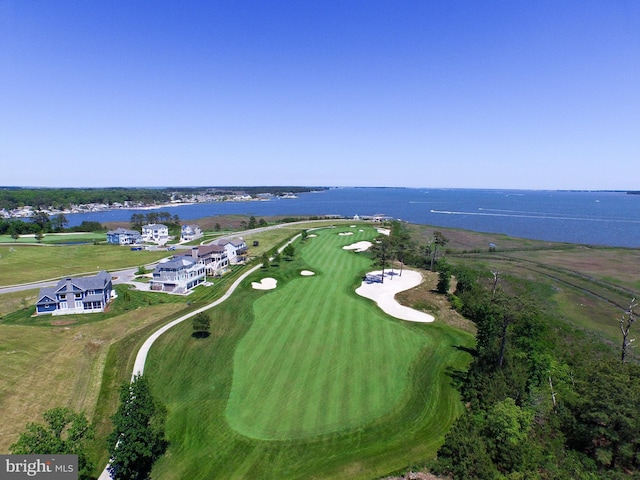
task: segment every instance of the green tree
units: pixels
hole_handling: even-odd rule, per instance
[[[439,275],[436,289],[438,293],[444,294],[448,293],[450,288],[451,272],[451,268],[449,264],[444,261],[438,262],[438,269]]]
[[[13,230],[10,234],[11,238],[14,239],[14,242],[18,242],[16,241],[20,238],[20,234],[17,231]]]
[[[288,260],[292,260],[294,256],[295,252],[295,248],[290,242],[283,250],[283,254],[285,259]]]
[[[438,253],[439,249],[444,247],[448,243],[449,239],[443,235],[440,231],[434,231],[433,236],[433,244],[432,251],[431,264],[430,269],[433,271],[435,263],[437,263]]]
[[[45,212],[37,209],[31,217],[31,221],[39,227],[40,231],[47,231],[50,226],[50,219],[49,215]]]
[[[192,317],[192,324],[194,332],[194,337],[199,338],[207,338],[210,334],[211,317],[205,312],[201,312]]]
[[[37,242],[42,242],[45,236],[43,232],[41,231],[40,231],[35,234],[35,238]]]
[[[392,244],[389,236],[383,234],[376,238],[370,249],[370,252],[373,258],[374,264],[381,267],[382,273],[382,282],[384,282],[384,270],[389,264],[391,258]]]
[[[51,219],[51,226],[54,232],[60,232],[64,230],[68,224],[69,222],[66,217],[62,214],[58,214]]]
[[[146,480],[149,476],[154,462],[165,452],[167,445],[164,434],[164,428],[166,416],[166,408],[154,400],[148,383],[144,376],[136,374],[131,383],[124,383],[120,389],[120,404],[112,419],[114,429],[108,437],[108,447],[110,458],[108,470],[114,480]]]
[[[261,258],[262,268],[267,269],[270,267],[270,262],[268,254],[266,253],[267,252],[263,253]]]
[[[214,228],[215,232],[219,232],[221,231],[221,227],[220,223],[215,222]]]
[[[252,215],[249,219],[248,226],[249,229],[253,229],[257,227],[258,224],[257,221],[256,217]]]
[[[81,413],[77,413],[66,407],[59,407],[46,411],[43,415],[46,424],[28,423],[25,432],[21,433],[17,442],[9,447],[12,454],[26,455],[35,454],[67,454],[78,455],[79,479],[91,479],[90,474],[93,467],[86,455],[86,442],[92,439],[94,434],[94,429],[89,423],[85,415]]]

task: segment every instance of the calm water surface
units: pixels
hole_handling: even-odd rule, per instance
[[[226,214],[253,215],[257,217],[277,215],[305,216],[334,214],[348,217],[381,214],[413,223],[460,228],[482,232],[503,233],[512,236],[543,240],[609,246],[640,247],[640,195],[631,195],[620,192],[583,192],[503,190],[365,188],[338,188],[318,193],[300,194],[297,199],[276,199],[264,202],[221,202],[162,208],[183,220],[194,220],[205,217]],[[71,226],[78,225],[84,220],[101,222],[128,221],[133,213],[148,213],[148,210],[116,210],[107,212],[67,215]]]

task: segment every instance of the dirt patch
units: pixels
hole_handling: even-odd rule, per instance
[[[68,319],[66,320],[60,320],[52,321],[51,324],[53,326],[60,326],[74,324],[78,322],[76,320],[72,320]]]
[[[444,295],[435,292],[438,280],[438,274],[434,272],[421,271],[424,278],[423,283],[409,290],[400,293],[396,295],[396,300],[403,305],[422,311],[429,313],[435,316],[436,320],[458,329],[474,334],[476,331],[475,324],[461,315],[456,311],[451,308],[448,298]],[[454,281],[451,288],[455,288]]]

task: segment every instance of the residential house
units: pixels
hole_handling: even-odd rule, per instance
[[[115,294],[113,290],[111,275],[105,271],[100,271],[97,275],[93,276],[73,278],[69,277],[59,281],[55,287],[41,288],[36,305],[36,314],[41,315],[45,314],[60,315],[103,312],[108,304]]]
[[[181,228],[181,241],[191,241],[202,237],[203,235],[201,230],[198,225],[183,225]]]
[[[145,242],[156,243],[160,245],[164,245],[169,239],[169,234],[168,227],[162,224],[148,224],[143,226],[142,227],[142,237]]]
[[[220,275],[225,271],[229,264],[226,247],[214,244],[212,245],[207,245],[195,246],[192,248],[191,255],[193,259],[205,265],[207,274],[210,275]]]
[[[175,293],[186,293],[193,288],[206,280],[206,268],[204,264],[199,262],[190,256],[181,256],[165,262],[158,264],[153,273],[149,288],[153,291],[159,291]]]
[[[130,245],[142,242],[142,237],[140,233],[136,231],[122,228],[118,228],[118,229],[107,232],[107,243],[111,244],[124,245]]]
[[[222,241],[217,244],[224,247],[227,252],[227,256],[230,263],[234,264],[243,261],[242,255],[247,252],[248,248],[245,242],[242,238],[235,239]]]

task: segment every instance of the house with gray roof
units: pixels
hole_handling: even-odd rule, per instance
[[[229,261],[227,255],[227,250],[222,246],[215,244],[211,245],[201,245],[192,247],[191,253],[191,257],[197,261],[204,264],[208,275],[222,275],[229,265]]]
[[[153,273],[149,288],[153,291],[158,291],[184,294],[206,280],[206,268],[204,264],[195,259],[190,256],[181,256],[168,261],[158,264]]]
[[[247,246],[245,242],[242,238],[235,238],[235,239],[220,241],[218,244],[226,249],[229,262],[233,264],[242,262],[243,260],[242,255],[248,251]]]
[[[107,234],[107,243],[111,244],[122,245],[131,245],[143,242],[142,241],[142,237],[140,233],[134,230],[127,229],[123,228],[117,228],[116,230],[108,231]]]
[[[194,224],[184,225],[181,228],[181,241],[191,241],[203,237],[202,231],[199,226]]]
[[[142,237],[145,242],[155,243],[160,245],[164,245],[169,239],[169,230],[167,226],[162,224],[148,224],[143,226],[142,227]]]
[[[93,276],[72,278],[68,277],[59,281],[55,287],[41,288],[36,305],[36,314],[41,315],[45,314],[60,315],[103,312],[112,299],[114,294],[111,275],[105,271],[100,271],[97,275]]]

